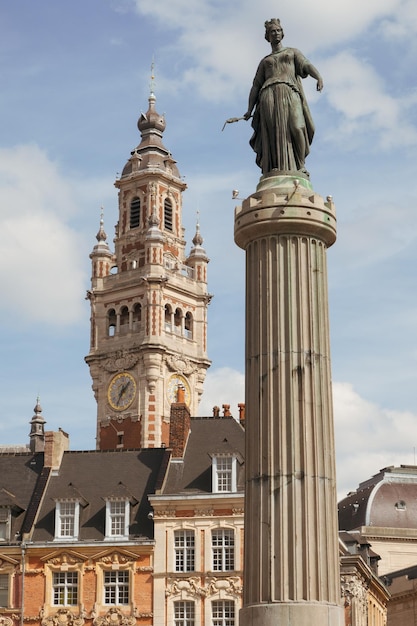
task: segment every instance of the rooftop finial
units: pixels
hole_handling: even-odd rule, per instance
[[[96,236],[97,241],[100,242],[105,242],[107,238],[107,236],[104,230],[104,210],[103,206],[101,206],[100,211],[100,227],[98,232]]]
[[[150,90],[150,94],[151,98],[152,96],[154,97],[155,76],[155,65],[154,58],[152,58],[151,69],[151,75]]]

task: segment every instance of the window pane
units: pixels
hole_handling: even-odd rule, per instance
[[[234,570],[235,566],[234,561],[234,530],[220,529],[218,530],[212,531],[212,544],[213,566],[213,571],[229,571]]]
[[[195,571],[195,539],[194,532],[186,530],[184,531],[175,531],[174,539],[175,551],[175,571]]]
[[[60,537],[74,537],[75,533],[75,512],[76,502],[59,502],[60,528]]]
[[[78,602],[78,572],[53,572],[53,605],[76,605]]]
[[[104,572],[104,604],[129,604],[129,571],[117,571],[108,571]]]
[[[110,536],[125,536],[125,527],[126,505],[125,501],[115,501],[109,503],[110,507]]]
[[[195,606],[193,602],[189,601],[179,601],[174,603],[174,626],[194,626],[195,620]]]
[[[232,465],[233,461],[232,457],[218,457],[216,461],[217,463],[217,488],[219,492],[226,491],[232,491]]]
[[[233,601],[213,601],[212,604],[212,626],[234,626],[235,622],[235,606]]]
[[[9,597],[9,575],[7,574],[0,574],[0,606],[3,607],[8,607]]]

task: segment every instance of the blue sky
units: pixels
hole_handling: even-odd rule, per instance
[[[279,16],[285,31],[284,45],[300,48],[324,76],[324,92],[316,93],[313,79],[303,81],[317,129],[307,164],[315,192],[334,197],[338,219],[338,240],[328,253],[331,336],[339,494],[345,493],[386,465],[415,462],[417,442],[417,275],[417,84],[415,73],[417,50],[417,6],[414,0],[316,0],[283,0],[279,5],[269,0],[200,0],[194,3],[183,0],[36,0],[16,0],[0,5],[0,69],[3,83],[0,94],[0,229],[2,260],[0,265],[1,311],[0,444],[28,442],[29,423],[39,393],[48,429],[69,431],[73,450],[94,448],[96,411],[88,369],[83,359],[89,348],[89,307],[84,298],[90,279],[90,254],[99,225],[100,207],[104,206],[105,228],[111,243],[117,218],[117,195],[113,183],[139,139],[136,123],[140,112],[146,109],[150,86],[150,65],[154,58],[157,110],[166,116],[165,144],[172,152],[189,187],[184,196],[184,221],[188,243],[193,237],[198,210],[204,245],[209,256],[209,291],[215,294],[209,309],[209,355],[212,360],[200,413],[211,414],[211,406],[231,403],[234,414],[244,397],[244,253],[233,244],[233,188],[244,198],[254,191],[260,175],[248,142],[252,130],[246,122],[230,125],[221,133],[224,120],[245,113],[248,94],[259,59],[269,52],[263,36],[263,21]]]

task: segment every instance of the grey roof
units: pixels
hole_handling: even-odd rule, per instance
[[[147,496],[158,488],[161,470],[166,464],[165,456],[169,454],[166,449],[154,449],[106,451],[65,452],[57,475],[51,474],[32,538],[35,541],[45,542],[54,540],[55,526],[55,509],[57,499],[74,498],[80,501],[80,541],[100,541],[104,539],[105,531],[105,516],[106,498],[119,497],[128,499],[131,505],[130,538],[152,539],[153,535],[153,525],[148,518],[150,508]]]
[[[403,466],[397,467],[387,467],[367,481],[361,483],[356,491],[349,493],[347,497],[340,501],[338,506],[339,526],[340,530],[350,530],[359,528],[363,526],[370,526],[405,529],[410,528],[417,528],[417,468],[413,466]]]
[[[233,454],[238,458],[237,480],[237,491],[244,491],[244,469],[245,433],[243,427],[232,417],[222,417],[200,418],[191,418],[191,431],[187,443],[183,460],[171,462],[163,494],[200,493],[212,493],[212,456],[218,454]]]
[[[43,453],[23,452],[25,453],[0,453],[0,474],[1,478],[0,487],[0,507],[6,507],[11,509],[12,515],[12,519],[10,536],[12,541],[18,536],[21,531],[28,513],[36,486],[43,467]]]

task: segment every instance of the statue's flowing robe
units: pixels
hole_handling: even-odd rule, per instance
[[[252,87],[257,91],[258,95],[252,122],[253,132],[250,143],[256,154],[256,162],[264,174],[274,170],[285,172],[303,171],[305,159],[308,153],[314,133],[314,124],[305,98],[301,80],[308,75],[306,67],[310,63],[299,50],[292,48],[283,48],[266,56],[259,64]],[[305,139],[300,141],[300,132]]]

